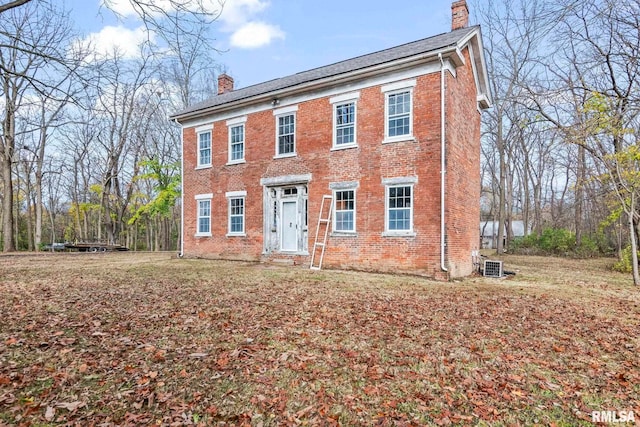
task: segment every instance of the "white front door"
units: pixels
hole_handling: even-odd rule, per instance
[[[298,216],[297,213],[297,203],[296,199],[291,201],[282,201],[281,232],[281,251],[298,251],[298,229],[299,229],[297,221]]]

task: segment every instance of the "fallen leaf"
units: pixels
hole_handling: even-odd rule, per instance
[[[55,416],[55,408],[50,406],[47,406],[45,413],[45,419],[48,421],[52,421]]]
[[[85,405],[85,403],[80,401],[77,401],[73,402],[59,402],[54,405],[58,408],[62,408],[66,409],[71,412],[72,412],[81,407]]]
[[[192,353],[188,355],[190,356],[188,357],[195,358],[204,358],[208,356],[208,353]]]

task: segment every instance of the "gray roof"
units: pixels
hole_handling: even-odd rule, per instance
[[[383,64],[389,62],[454,46],[472,32],[477,30],[479,26],[473,26],[456,30],[365,55],[280,78],[235,90],[216,96],[192,106],[171,116],[175,118],[229,103],[257,96],[311,82],[366,68]]]

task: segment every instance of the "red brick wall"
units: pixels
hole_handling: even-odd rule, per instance
[[[328,97],[300,103],[296,115],[296,157],[275,159],[275,119],[271,110],[250,114],[245,125],[245,164],[228,165],[228,130],[225,121],[214,122],[212,140],[212,168],[196,170],[196,135],[194,127],[184,129],[184,165],[185,255],[259,260],[263,256],[263,188],[260,184],[261,178],[312,173],[312,179],[309,183],[309,250],[312,250],[322,195],[331,194],[329,182],[359,181],[356,193],[356,236],[330,236],[323,266],[384,271],[403,271],[445,278],[440,269],[440,73],[417,77],[413,102],[413,131],[416,141],[381,144],[384,138],[385,96],[379,86],[362,89],[357,104],[357,148],[332,151],[333,110]],[[479,114],[475,107],[475,88],[468,58],[467,65],[458,69],[458,78],[448,77],[447,82],[449,167],[447,193],[447,215],[451,222],[448,228],[448,255],[452,276],[465,275],[471,272],[470,250],[478,246],[479,188]],[[414,237],[383,237],[385,214],[385,189],[382,178],[417,176],[418,181],[414,186]],[[228,216],[225,191],[246,190],[245,211],[246,237],[226,237]],[[213,193],[212,210],[212,237],[196,237],[196,194]],[[309,264],[310,257],[296,256],[295,261]],[[271,256],[285,259],[284,254]]]
[[[471,66],[458,67],[456,79],[447,73],[446,118],[447,152],[447,182],[446,193],[447,253],[451,277],[470,275],[472,271],[471,252],[479,249],[480,191],[480,113],[477,108],[475,84]],[[470,64],[469,50],[464,50],[466,64]]]

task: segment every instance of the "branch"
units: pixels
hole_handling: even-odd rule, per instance
[[[31,1],[32,0],[15,0],[6,4],[0,5],[0,14],[9,10],[23,5]]]

